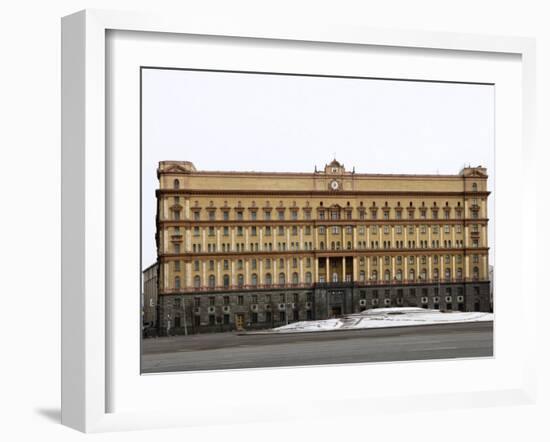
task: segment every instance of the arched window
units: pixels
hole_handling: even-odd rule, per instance
[[[479,269],[478,267],[474,267],[473,270],[473,279],[475,280],[479,279]]]
[[[389,281],[390,279],[390,272],[389,270],[385,270],[384,275],[384,279],[385,281]]]
[[[194,287],[196,288],[200,288],[201,283],[200,276],[196,275],[194,278]]]
[[[179,276],[176,276],[174,281],[174,285],[176,289],[180,289],[181,285],[181,281]]]
[[[427,276],[427,271],[424,267],[421,271],[420,279],[425,280],[426,280]]]
[[[240,286],[241,288],[244,284],[244,278],[243,274],[238,274],[237,279],[239,288]]]
[[[378,274],[377,270],[373,270],[371,274],[371,278],[373,281],[377,281],[378,279]]]
[[[256,286],[258,282],[257,274],[253,273],[251,276],[251,284],[252,286]]]
[[[363,282],[365,281],[365,273],[364,271],[360,271],[359,278],[360,281]]]
[[[210,275],[209,278],[209,286],[210,288],[214,288],[215,286],[215,277],[214,275]]]
[[[312,276],[311,272],[306,272],[305,277],[305,279],[307,284],[311,284],[312,282]]]
[[[229,287],[230,283],[230,281],[229,274],[228,276],[227,274],[223,276],[223,284],[224,288],[225,288]]]
[[[180,185],[180,183],[178,179],[175,179],[174,182],[174,189],[179,189]]]
[[[347,244],[347,248],[349,251],[352,247],[352,245],[351,241],[348,241]]]
[[[478,189],[477,183],[473,183],[472,185],[472,189],[475,193]]]
[[[439,271],[436,267],[433,272],[433,278],[436,280],[440,279],[439,278]]]
[[[325,249],[325,246],[323,241],[321,241],[320,244],[320,249],[323,250]]]
[[[335,250],[335,243],[333,240],[331,243],[331,249],[334,250]]]
[[[450,268],[446,268],[445,271],[445,278],[448,282],[451,278],[451,272]]]
[[[462,268],[457,268],[457,272],[456,273],[457,279],[462,279]]]
[[[265,284],[267,285],[271,285],[272,283],[272,277],[271,273],[267,273],[265,276]]]
[[[410,269],[409,272],[409,279],[410,281],[414,281],[415,279],[415,273],[414,269]]]
[[[402,270],[400,269],[398,269],[396,273],[396,279],[400,281],[402,280]]]
[[[295,271],[292,275],[292,283],[294,284],[298,284],[299,280],[297,271],[296,273]]]
[[[286,273],[283,272],[279,273],[279,278],[278,280],[281,285],[285,284],[285,274]]]
[[[333,272],[332,277],[332,281],[333,283],[337,283],[339,279],[338,274],[337,272]]]

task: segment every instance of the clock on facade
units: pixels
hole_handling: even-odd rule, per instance
[[[334,180],[330,182],[330,188],[333,190],[338,190],[339,186],[339,185],[338,181]]]

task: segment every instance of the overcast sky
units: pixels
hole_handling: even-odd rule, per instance
[[[142,256],[144,268],[155,262],[155,190],[158,186],[156,171],[158,162],[164,160],[191,160],[198,170],[241,170],[313,172],[315,166],[322,167],[335,156],[349,171],[354,166],[357,173],[458,173],[464,165],[483,165],[489,169],[489,191],[494,191],[494,93],[493,86],[362,79],[352,79],[146,69],[142,78],[143,191],[142,220]],[[491,265],[494,250],[492,222],[494,193],[489,200],[489,244],[491,248]]]

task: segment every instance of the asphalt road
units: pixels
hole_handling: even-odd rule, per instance
[[[493,355],[493,322],[473,322],[466,323],[430,325],[393,328],[286,334],[251,334],[223,333],[150,339],[142,340],[142,373],[271,367],[373,362],[399,361],[477,357],[489,357]]]

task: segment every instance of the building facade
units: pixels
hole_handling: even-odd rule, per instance
[[[142,272],[143,282],[142,309],[142,324],[145,329],[156,327],[158,311],[157,307],[158,303],[158,271],[159,267],[156,262],[148,267]]]
[[[490,311],[487,225],[487,173],[484,167],[466,167],[458,175],[391,175],[354,173],[335,160],[322,169],[309,173],[228,172],[200,171],[188,161],[162,161],[158,168],[156,235],[158,259],[159,333],[190,333],[273,327],[297,321],[329,318],[376,307],[413,306],[446,310]]]

